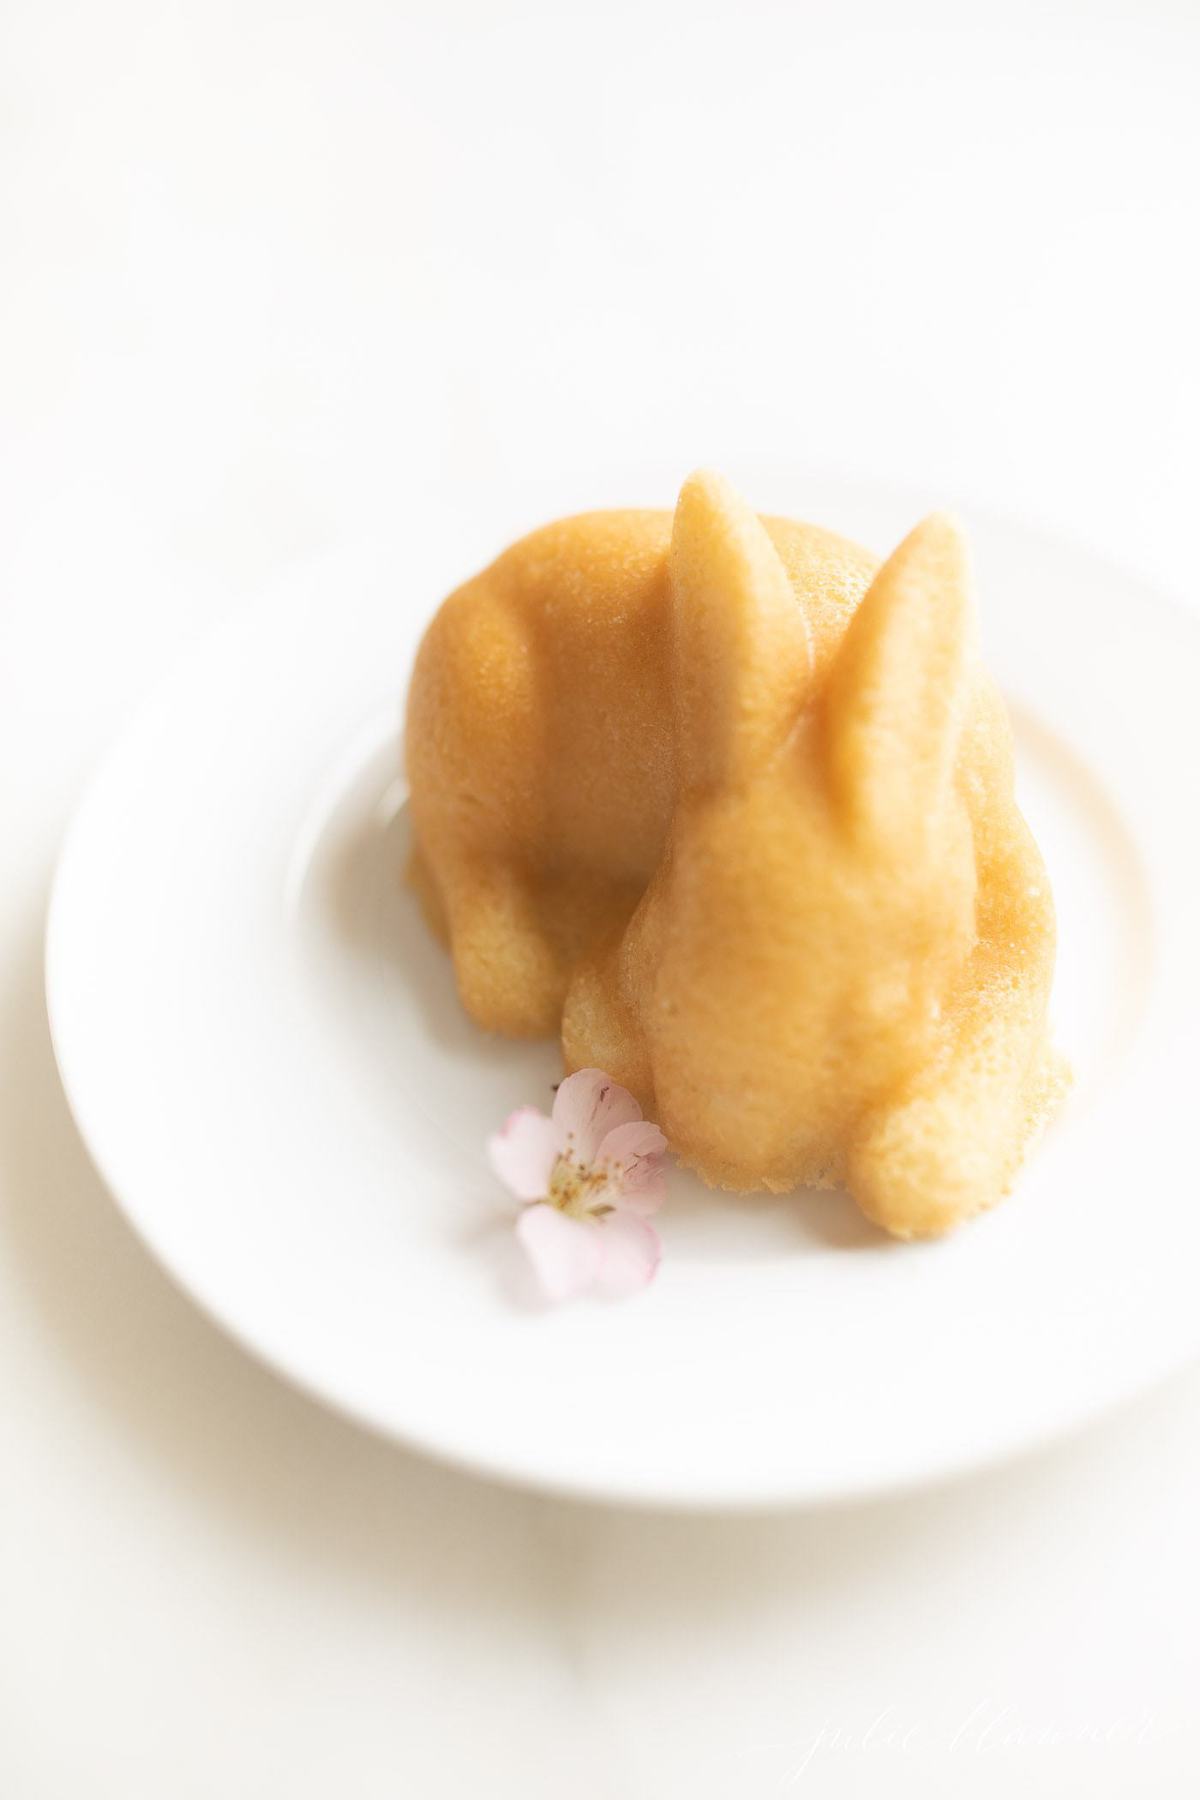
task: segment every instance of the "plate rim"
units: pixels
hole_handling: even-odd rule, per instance
[[[618,1480],[599,1488],[593,1478],[510,1466],[499,1456],[463,1448],[421,1428],[400,1429],[313,1375],[285,1361],[163,1249],[144,1211],[127,1196],[103,1129],[83,1096],[87,1086],[77,1080],[63,1022],[67,1004],[62,995],[62,941],[74,867],[93,811],[122,756],[191,675],[191,658],[212,656],[269,627],[283,596],[270,592],[189,648],[128,716],[83,784],[60,842],[47,903],[43,954],[46,1004],[51,1044],[71,1115],[103,1183],[119,1212],[177,1288],[216,1326],[261,1364],[292,1386],[376,1435],[471,1476],[573,1500],[674,1512],[749,1513],[825,1507],[901,1495],[963,1479],[1075,1437],[1165,1381],[1200,1357],[1200,1340],[1186,1355],[1164,1354],[1161,1364],[1075,1408],[1067,1418],[883,1479],[868,1468],[856,1479],[800,1487],[785,1482],[778,1491],[730,1490],[718,1497],[672,1485],[631,1487]],[[972,506],[972,517],[991,528],[1102,568],[1123,586],[1139,591],[1196,639],[1200,624],[1193,610],[1151,578],[1064,535]],[[285,572],[272,586],[292,593],[298,574],[318,586],[325,568],[345,569],[345,553],[325,553]],[[825,475],[848,493],[898,495],[904,490],[893,484],[853,483]],[[424,621],[414,616],[406,636],[414,649]]]

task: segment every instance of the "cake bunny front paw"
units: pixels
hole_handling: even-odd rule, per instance
[[[466,1010],[485,1029],[516,1037],[544,1037],[557,1029],[568,977],[561,958],[542,925],[534,899],[520,875],[498,863],[485,868],[476,868],[447,883],[446,907],[458,989]]]
[[[1002,1198],[1010,1183],[1018,1155],[1013,1149],[1014,1131],[1003,1135],[967,1126],[948,1088],[917,1097],[870,1117],[852,1147],[848,1158],[847,1183],[864,1215],[894,1236],[907,1239],[939,1236]]]

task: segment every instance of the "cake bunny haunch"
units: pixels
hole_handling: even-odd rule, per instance
[[[937,515],[920,524],[885,563],[821,529],[754,514],[721,479],[701,472],[684,484],[675,512],[607,512],[563,520],[523,539],[444,602],[422,641],[411,684],[405,741],[414,837],[412,875],[433,926],[451,945],[462,1003],[483,1028],[515,1035],[561,1034],[566,1068],[601,1067],[635,1093],[682,1161],[712,1185],[737,1191],[845,1184],[868,1216],[897,1236],[936,1235],[1003,1195],[1061,1080],[1045,1027],[1054,956],[1054,911],[1042,860],[1014,801],[1010,726],[1001,699],[976,660],[965,546],[955,524]]]

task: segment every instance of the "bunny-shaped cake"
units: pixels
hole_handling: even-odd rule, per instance
[[[869,1217],[899,1237],[938,1234],[1001,1197],[1063,1079],[1045,1030],[1056,938],[1052,900],[1041,856],[1014,802],[1010,727],[1000,696],[975,660],[965,544],[947,517],[925,519],[881,567],[858,547],[817,528],[754,514],[721,479],[701,472],[686,481],[675,512],[602,512],[559,521],[523,539],[445,601],[423,639],[411,684],[405,742],[415,846],[411,872],[433,927],[450,943],[463,1004],[481,1027],[515,1036],[561,1033],[566,1068],[601,1067],[634,1093],[683,1161],[713,1185],[737,1191],[845,1184]]]

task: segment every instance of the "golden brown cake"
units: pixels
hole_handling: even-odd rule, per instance
[[[1002,700],[974,657],[967,560],[959,529],[940,515],[922,522],[881,567],[867,552],[819,528],[754,514],[720,478],[701,472],[685,483],[675,512],[601,512],[563,520],[527,536],[446,600],[425,634],[411,684],[405,740],[415,846],[412,874],[432,924],[451,947],[463,1005],[484,1029],[515,1035],[561,1034],[566,1068],[599,1067],[632,1091],[682,1160],[711,1184],[736,1191],[845,1183],[869,1217],[899,1236],[937,1234],[999,1199],[1061,1077],[1045,1036],[1055,918],[1043,862],[1014,801],[1010,730]]]

